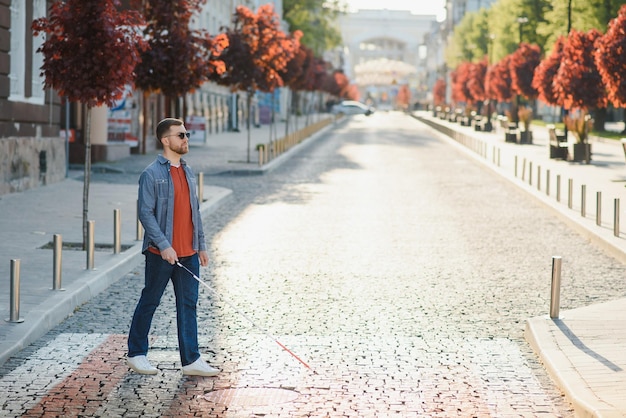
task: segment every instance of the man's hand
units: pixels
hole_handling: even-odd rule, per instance
[[[199,257],[200,265],[204,267],[205,267],[208,265],[209,259],[208,252],[206,251],[199,251]]]
[[[178,261],[177,253],[176,252],[172,247],[168,247],[168,248],[162,251],[161,252],[162,259],[173,265],[174,264]]]

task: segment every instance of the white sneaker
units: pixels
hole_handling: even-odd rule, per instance
[[[194,362],[185,366],[184,365],[182,369],[183,375],[191,376],[195,375],[196,376],[216,376],[221,371],[217,369],[210,366],[204,361],[200,357]]]
[[[158,369],[152,366],[145,355],[140,355],[133,357],[128,357],[127,362],[128,366],[137,373],[142,374],[153,375],[158,373]]]

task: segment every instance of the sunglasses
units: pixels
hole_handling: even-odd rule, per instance
[[[190,138],[190,133],[188,132],[180,132],[176,134],[172,134],[164,136],[164,137],[177,136],[181,139],[184,139],[185,137]]]

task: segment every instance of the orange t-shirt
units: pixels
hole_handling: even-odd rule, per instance
[[[170,166],[170,173],[174,187],[174,203],[173,224],[172,247],[176,252],[178,257],[186,257],[195,254],[193,247],[193,230],[192,213],[190,201],[190,192],[184,169],[181,164],[179,167]],[[148,249],[155,254],[161,254],[158,249],[151,247]]]

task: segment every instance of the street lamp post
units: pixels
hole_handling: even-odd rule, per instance
[[[528,23],[528,18],[524,16],[522,16],[517,18],[517,21],[519,25],[519,45],[520,47],[523,41],[523,25],[527,23]],[[516,96],[514,113],[513,117],[515,121],[515,122],[519,124],[519,119],[518,112],[520,105],[520,94],[517,94]]]
[[[516,18],[519,25],[519,43],[520,45],[523,41],[523,25],[527,23],[528,23],[528,18],[524,16]]]

